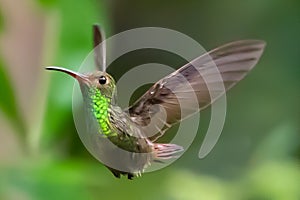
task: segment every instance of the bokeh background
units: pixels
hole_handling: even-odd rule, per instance
[[[202,199],[206,200],[241,199],[274,199],[295,200],[300,199],[300,38],[300,2],[296,0],[210,1],[189,0],[185,1],[131,0],[76,0],[0,0],[0,190],[0,199],[157,199]],[[220,139],[213,151],[205,158],[201,160],[197,156],[210,116],[209,108],[201,114],[202,124],[197,137],[187,152],[172,165],[159,171],[149,173],[132,181],[114,178],[110,172],[89,154],[82,144],[76,132],[72,116],[72,88],[75,81],[61,74],[46,72],[42,66],[55,65],[62,66],[75,70],[92,48],[92,38],[91,25],[95,23],[99,23],[104,27],[108,36],[133,28],[147,26],[165,27],[179,31],[195,39],[208,50],[230,41],[249,38],[262,39],[267,42],[266,50],[260,62],[249,76],[228,93],[227,121]],[[158,62],[177,68],[184,63],[171,55],[156,51],[131,53],[112,64],[108,71],[118,79],[129,68],[141,63]]]

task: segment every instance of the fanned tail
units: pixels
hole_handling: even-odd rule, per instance
[[[167,159],[176,158],[178,157],[178,153],[183,151],[184,150],[183,147],[180,146],[175,144],[163,144],[155,143],[154,146],[154,150],[156,154],[156,158],[159,159]]]

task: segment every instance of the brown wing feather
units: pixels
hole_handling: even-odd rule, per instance
[[[96,66],[100,71],[105,71],[102,69],[105,69],[106,65],[105,67],[106,52],[106,48],[105,44],[100,45],[102,46],[97,46],[100,44],[105,40],[105,35],[103,31],[100,27],[100,26],[96,24],[94,25],[93,26],[93,34],[94,58]]]
[[[153,136],[153,130],[148,133],[150,121],[156,131],[160,135],[164,134],[165,130],[174,124],[208,106],[238,82],[255,66],[263,52],[265,46],[265,42],[257,40],[244,40],[230,43],[215,49],[195,59],[182,67],[173,73],[165,77],[156,83],[138,100],[127,110],[135,123],[146,128],[144,130],[149,137]]]

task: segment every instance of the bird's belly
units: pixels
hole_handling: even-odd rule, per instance
[[[105,165],[110,168],[122,172],[133,174],[138,174],[142,172],[149,165],[153,159],[152,147],[151,146],[146,139],[136,139],[132,140],[132,138],[121,138],[117,136],[108,137],[104,138],[103,136],[96,136],[98,137],[93,139],[96,150],[97,158]]]

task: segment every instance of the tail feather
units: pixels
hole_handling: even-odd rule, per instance
[[[175,144],[161,144],[155,143],[154,146],[154,150],[156,154],[156,158],[159,159],[167,159],[176,158],[178,157],[178,153],[183,151],[184,150],[183,147],[180,146]]]

